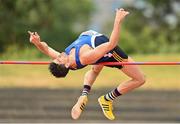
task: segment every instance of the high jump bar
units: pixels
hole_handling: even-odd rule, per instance
[[[180,65],[180,62],[102,62],[104,63],[99,63],[99,65],[108,65],[106,66],[115,65]],[[47,65],[51,63],[47,61],[0,61],[0,65],[3,64],[7,65],[12,64],[12,65],[16,64],[23,65]]]

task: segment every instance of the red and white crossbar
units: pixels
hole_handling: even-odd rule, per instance
[[[105,62],[101,63],[98,64],[102,65],[108,65],[106,66],[110,65],[108,66],[113,65],[180,65],[180,62]],[[51,63],[47,61],[0,61],[0,64],[8,64],[6,65],[10,64],[14,64],[27,65],[47,65]]]
[[[27,65],[45,65],[50,64],[50,62],[44,61],[0,61],[0,64],[8,64],[6,65],[10,64],[14,64]]]
[[[99,63],[102,65],[180,65],[180,62],[105,62],[103,63]]]

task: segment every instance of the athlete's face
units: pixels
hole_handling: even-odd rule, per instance
[[[52,61],[55,62],[57,64],[63,64],[68,68],[69,67],[68,60],[68,55],[63,52],[61,53],[60,54],[55,60]]]

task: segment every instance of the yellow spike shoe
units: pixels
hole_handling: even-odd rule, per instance
[[[87,96],[80,96],[77,102],[73,107],[71,111],[71,115],[73,119],[78,119],[80,116],[86,105],[88,101],[88,100]]]
[[[98,98],[98,101],[105,116],[110,120],[114,120],[115,118],[115,117],[112,111],[113,109],[112,103],[114,102],[105,100],[104,96],[102,96]]]

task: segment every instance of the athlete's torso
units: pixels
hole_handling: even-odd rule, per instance
[[[97,38],[95,37],[102,36],[104,35],[102,34],[101,34],[95,31],[90,30],[85,32],[84,32],[70,45],[65,49],[66,54],[69,55],[70,51],[73,49],[75,49],[75,59],[77,67],[77,69],[79,69],[84,67],[87,65],[83,65],[81,62],[80,57],[80,53],[81,49],[84,49],[82,48],[87,49],[85,48],[87,45],[93,49],[99,45],[101,44],[109,41],[109,39],[104,36],[103,40],[102,38],[98,40],[94,40]],[[110,54],[108,54],[104,56],[96,62],[94,63],[91,64],[96,64],[101,62],[105,62],[109,57]]]

